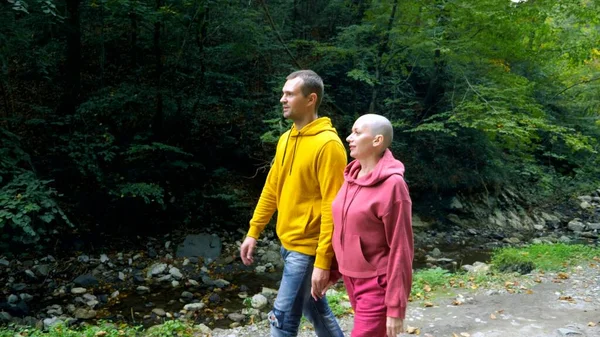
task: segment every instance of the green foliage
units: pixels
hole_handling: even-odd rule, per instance
[[[0,328],[0,337],[12,337],[18,334],[23,336],[38,337],[94,337],[98,336],[115,337],[158,337],[175,336],[186,337],[199,336],[199,332],[194,329],[193,325],[176,320],[168,320],[162,324],[151,327],[145,330],[140,327],[132,327],[124,325],[121,326],[111,323],[100,321],[97,326],[90,326],[75,328],[70,328],[63,324],[57,324],[45,331],[33,328],[15,327],[8,327]]]
[[[0,189],[0,227],[3,241],[10,240],[15,242],[27,244],[36,243],[41,240],[50,241],[52,235],[58,234],[56,223],[63,223],[74,227],[54,199],[59,194],[49,186],[50,181],[38,180],[32,172],[25,172],[18,175]],[[49,225],[54,223],[54,228]]]
[[[351,312],[352,309],[349,303],[349,298],[345,289],[337,290],[336,291],[327,293],[327,300],[330,307],[334,315],[338,317],[342,316]]]
[[[116,192],[112,192],[113,194],[118,195],[122,198],[128,197],[133,198],[138,198],[142,199],[145,204],[149,204],[156,203],[164,207],[164,190],[159,186],[155,184],[141,183],[130,183],[117,186]]]
[[[60,196],[51,186],[51,180],[40,180],[31,169],[30,156],[21,149],[18,138],[12,133],[0,128],[0,180],[0,231],[2,238],[2,245],[7,246],[10,242],[24,244],[37,243],[41,240],[46,242],[50,241],[53,236],[58,233],[59,225],[73,226],[55,199]]]
[[[583,245],[553,244],[555,245],[543,244],[535,244],[521,249],[513,248],[502,248],[494,252],[491,262],[496,269],[502,271],[517,271],[521,273],[526,273],[534,269],[548,271],[564,270],[574,265],[585,263],[600,255],[600,249],[589,246]]]
[[[600,32],[594,28],[600,21],[599,1],[459,1],[353,1],[267,2],[203,0],[168,3],[144,0],[82,1],[76,9],[50,0],[33,2],[12,0],[0,8],[0,140],[0,188],[16,179],[37,186],[40,215],[42,194],[57,200],[54,190],[64,195],[60,203],[72,218],[83,219],[82,229],[123,221],[183,223],[193,227],[199,224],[247,223],[280,135],[291,126],[282,120],[279,100],[284,77],[298,67],[315,69],[324,79],[326,96],[318,114],[331,117],[343,140],[357,116],[371,110],[391,119],[397,133],[391,149],[405,164],[412,195],[501,189],[507,185],[531,186],[531,200],[551,198],[559,192],[570,194],[600,178],[600,109]],[[80,29],[60,17],[80,17]]]
[[[417,270],[413,275],[413,281],[411,289],[411,296],[416,297],[422,296],[423,289],[427,287],[434,289],[443,288],[449,286],[449,281],[453,275],[447,270],[438,267],[430,269]]]

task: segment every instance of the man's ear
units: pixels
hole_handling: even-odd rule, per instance
[[[309,104],[317,105],[316,104],[317,98],[317,94],[315,93],[310,93],[308,96]]]

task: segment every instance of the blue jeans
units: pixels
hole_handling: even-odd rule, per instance
[[[344,337],[335,317],[329,307],[325,297],[315,301],[311,295],[311,279],[315,257],[288,250],[282,247],[281,254],[284,261],[284,268],[281,283],[273,309],[268,315],[271,328],[271,337],[296,337],[303,313],[312,324],[318,337]]]

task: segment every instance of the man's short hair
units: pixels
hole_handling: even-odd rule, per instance
[[[301,89],[303,95],[306,97],[312,93],[315,93],[317,97],[315,105],[315,111],[317,112],[322,100],[324,93],[324,86],[322,78],[315,72],[311,70],[300,70],[292,73],[286,77],[286,80],[289,80],[297,78],[302,78],[303,82]]]

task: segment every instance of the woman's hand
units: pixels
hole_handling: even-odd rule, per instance
[[[392,317],[387,317],[386,324],[387,333],[387,337],[396,337],[400,334],[404,332],[403,325],[403,319]]]

